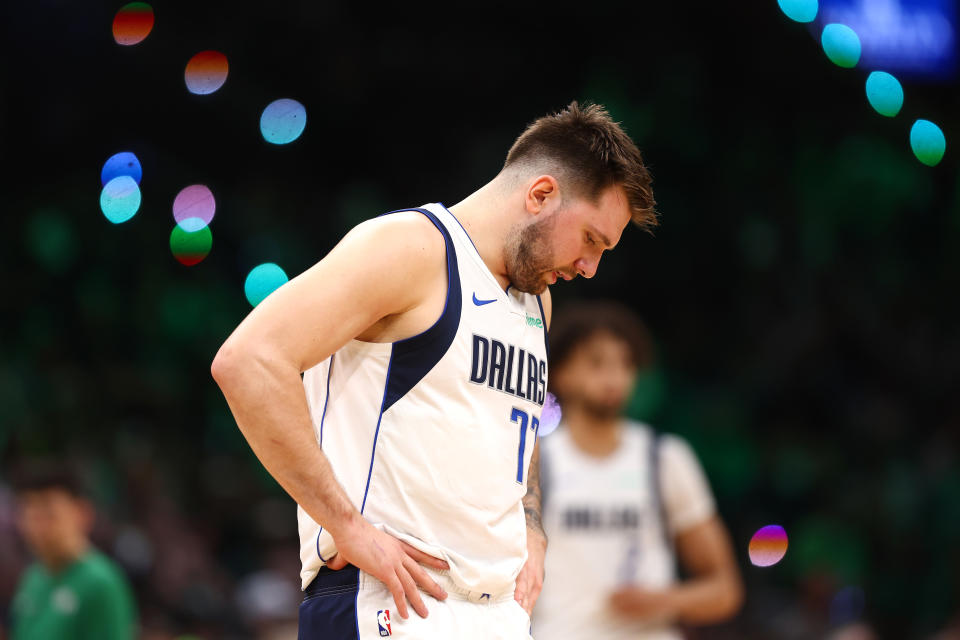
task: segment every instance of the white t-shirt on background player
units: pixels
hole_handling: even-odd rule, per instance
[[[679,640],[683,637],[677,629],[624,619],[609,608],[609,598],[619,587],[632,585],[653,590],[667,587],[676,581],[674,553],[670,542],[674,536],[702,523],[715,515],[715,504],[709,484],[695,454],[683,439],[665,434],[657,439],[652,428],[632,421],[623,430],[622,441],[613,453],[600,459],[581,451],[563,426],[541,440],[541,477],[544,494],[543,520],[548,539],[544,588],[534,610],[533,633],[537,640],[584,640]],[[659,500],[656,495],[651,445],[658,442]]]

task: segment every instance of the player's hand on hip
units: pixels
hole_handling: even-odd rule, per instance
[[[532,616],[533,609],[542,589],[544,577],[544,560],[546,549],[546,539],[542,534],[527,528],[527,540],[528,558],[516,579],[515,600]]]
[[[609,603],[614,612],[623,616],[652,623],[665,622],[674,619],[677,613],[673,593],[670,589],[658,590],[650,590],[635,586],[623,586],[610,595]]]
[[[441,586],[432,579],[419,563],[441,570],[449,568],[446,562],[428,555],[374,527],[364,519],[350,533],[335,540],[338,552],[326,562],[331,570],[340,570],[349,563],[384,583],[392,594],[401,618],[409,618],[407,600],[420,617],[427,618],[428,612],[417,585],[439,601],[448,596]]]

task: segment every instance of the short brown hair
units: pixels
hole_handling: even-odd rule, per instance
[[[78,471],[73,464],[61,459],[53,458],[42,458],[26,460],[15,466],[12,475],[11,482],[14,493],[18,495],[35,491],[58,490],[65,492],[75,498],[82,498],[86,496],[86,489]]]
[[[513,144],[507,155],[504,168],[527,161],[552,160],[564,170],[564,178],[572,183],[575,191],[595,202],[602,191],[611,185],[618,184],[624,188],[630,205],[632,221],[643,230],[651,231],[658,224],[651,184],[652,178],[644,163],[638,148],[618,123],[613,121],[606,109],[601,105],[586,103],[582,106],[575,100],[562,111],[542,117],[532,122]]]
[[[606,332],[623,341],[629,347],[632,361],[639,371],[651,367],[654,360],[653,341],[645,325],[636,313],[622,304],[614,301],[600,300],[568,304],[554,314],[548,336],[550,347],[549,365],[552,376],[555,371],[563,367],[575,348],[599,332]]]

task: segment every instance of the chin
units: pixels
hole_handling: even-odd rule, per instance
[[[613,403],[602,401],[585,401],[584,404],[587,412],[597,418],[610,420],[619,417],[622,413],[624,407],[622,403]]]
[[[534,284],[518,283],[512,280],[511,281],[511,287],[521,292],[536,295],[541,295],[547,288],[548,285],[547,280],[543,279]]]
[[[535,288],[531,288],[528,292],[534,295],[541,295],[546,291],[548,287],[548,283],[544,280],[539,283]]]

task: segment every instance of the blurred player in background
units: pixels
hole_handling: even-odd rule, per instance
[[[17,528],[38,560],[23,573],[12,606],[12,640],[128,640],[135,637],[136,627],[133,593],[122,571],[114,562],[92,547],[89,537],[94,518],[93,506],[82,494],[80,480],[62,465],[50,463],[23,470],[15,485],[17,497]]]
[[[532,123],[510,148],[502,170],[490,182],[451,208],[436,203],[379,217],[357,226],[319,263],[272,294],[252,311],[219,351],[212,368],[242,432],[264,465],[298,503],[304,600],[300,607],[300,638],[529,639],[529,616],[541,588],[545,540],[541,529],[536,436],[547,387],[547,329],[551,315],[547,286],[559,280],[594,276],[603,252],[614,247],[630,220],[642,227],[656,224],[649,176],[637,147],[601,107],[572,105]]]
[[[544,588],[535,613],[534,632],[537,640],[618,640],[622,639],[667,640],[682,638],[674,624],[716,623],[734,615],[742,603],[742,585],[727,530],[717,515],[709,485],[693,451],[681,438],[658,435],[648,426],[628,420],[622,415],[639,371],[651,365],[652,345],[647,331],[633,312],[616,303],[592,302],[558,312],[551,331],[551,387],[563,407],[563,421],[557,431],[542,438],[543,525],[550,539]],[[678,583],[675,574],[676,557],[692,577]]]

